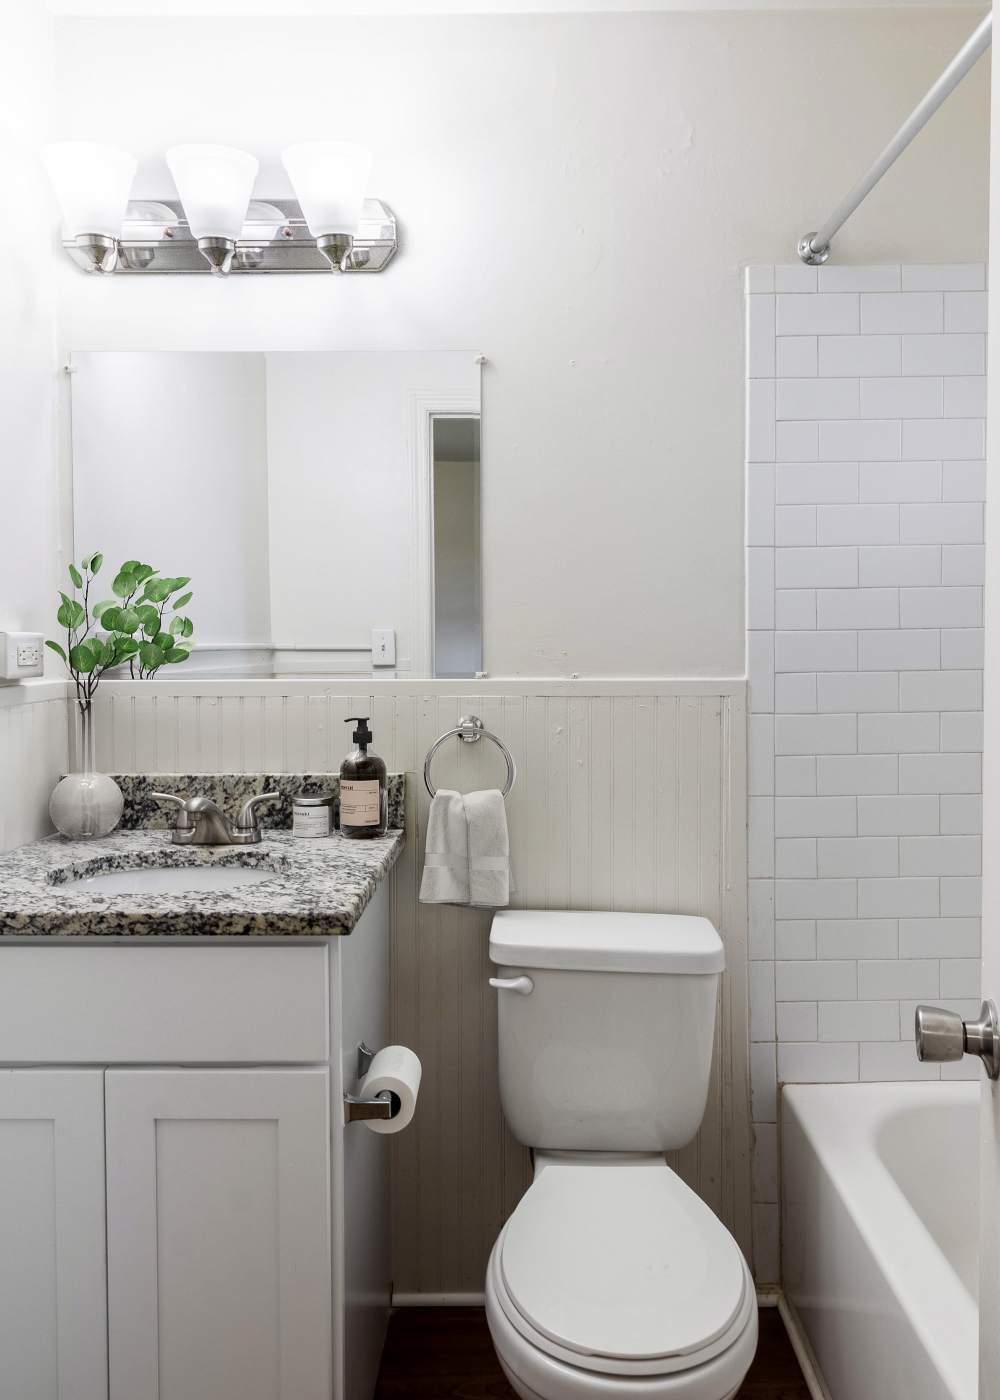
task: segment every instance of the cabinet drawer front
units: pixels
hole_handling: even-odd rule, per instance
[[[119,946],[0,946],[0,1063],[62,1064],[85,1063],[182,1064],[327,1062],[329,1041],[327,946],[260,946],[127,944]]]

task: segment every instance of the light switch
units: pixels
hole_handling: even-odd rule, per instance
[[[372,663],[374,667],[385,666],[396,666],[396,646],[394,629],[389,629],[373,629],[371,646],[372,652]]]

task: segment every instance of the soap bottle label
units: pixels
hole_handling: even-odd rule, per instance
[[[359,827],[368,826],[378,826],[380,821],[380,782],[376,780],[342,780],[340,788],[340,802],[341,826]]]

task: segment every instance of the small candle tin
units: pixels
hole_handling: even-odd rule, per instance
[[[307,790],[293,797],[292,836],[304,838],[322,838],[331,836],[332,826],[332,795],[316,790]]]

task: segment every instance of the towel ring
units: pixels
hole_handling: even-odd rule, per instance
[[[516,779],[516,767],[515,762],[508,748],[497,735],[485,728],[483,722],[478,716],[468,715],[460,718],[458,726],[441,735],[431,746],[425,758],[423,773],[426,788],[432,798],[437,794],[431,780],[431,767],[433,758],[439,747],[452,737],[458,737],[463,743],[477,743],[484,737],[492,741],[501,751],[505,760],[507,769],[507,779],[501,795],[506,798],[512,789]]]

